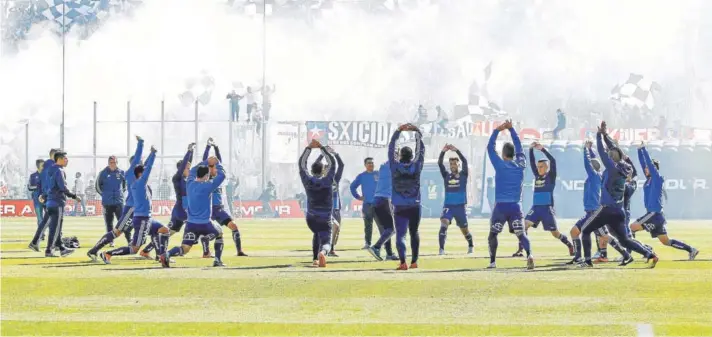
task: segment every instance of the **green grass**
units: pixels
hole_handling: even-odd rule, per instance
[[[536,229],[530,234],[537,263],[536,271],[524,271],[525,261],[519,258],[506,258],[516,247],[515,237],[505,233],[500,236],[498,270],[487,270],[486,220],[471,221],[476,242],[475,257],[465,255],[466,243],[455,226],[450,227],[446,257],[437,256],[438,220],[426,220],[421,226],[421,258],[419,269],[396,273],[394,262],[375,262],[360,248],[363,244],[363,226],[359,219],[345,221],[339,245],[341,257],[329,259],[328,269],[311,269],[311,234],[302,220],[240,221],[244,247],[250,258],[236,258],[233,244],[227,238],[224,260],[228,267],[214,270],[211,260],[201,258],[198,247],[187,256],[178,258],[174,268],[164,269],[152,262],[129,257],[114,257],[112,266],[87,262],[85,248],[67,258],[47,259],[25,248],[36,226],[32,219],[1,218],[0,245],[2,286],[0,335],[195,336],[237,335],[290,336],[331,335],[385,336],[416,335],[444,336],[459,335],[637,336],[639,325],[651,325],[655,335],[712,336],[712,225],[706,222],[676,221],[669,224],[670,235],[702,250],[697,262],[685,261],[687,253],[659,244],[643,232],[638,238],[656,248],[662,260],[654,270],[646,269],[642,259],[622,269],[611,263],[584,270],[562,266],[569,258],[566,248],[547,233]],[[99,218],[66,218],[65,234],[78,236],[85,247],[94,243],[104,232]],[[572,221],[561,220],[562,228],[570,228]],[[171,247],[179,242],[179,237],[173,237]]]

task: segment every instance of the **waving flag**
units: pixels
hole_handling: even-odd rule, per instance
[[[38,2],[38,9],[41,15],[48,20],[52,21],[58,25],[61,32],[67,32],[75,23],[86,23],[94,14],[94,8],[96,1],[86,0],[46,0]]]
[[[610,98],[613,100],[618,101],[625,105],[640,107],[645,107],[649,109],[653,109],[655,104],[653,92],[661,89],[660,85],[656,82],[644,78],[644,76],[638,74],[630,73],[627,81],[621,85],[617,85],[612,89]]]

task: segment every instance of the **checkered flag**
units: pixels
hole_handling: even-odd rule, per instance
[[[653,92],[661,89],[660,85],[656,82],[645,79],[642,75],[631,73],[628,79],[624,84],[615,86],[611,91],[610,99],[625,105],[637,107],[645,107],[649,109],[653,109],[655,104]]]
[[[42,17],[57,24],[59,26],[60,32],[67,32],[75,23],[86,23],[94,14],[95,3],[90,0],[43,0],[38,2],[38,10]]]
[[[178,96],[184,106],[191,106],[197,101],[206,106],[210,101],[215,84],[215,80],[207,71],[203,71],[200,77],[195,77],[187,79],[185,85],[185,91]]]
[[[488,99],[487,87],[492,71],[492,61],[483,69],[483,80],[481,86],[475,78],[471,84],[469,90],[469,96],[467,110],[459,109],[460,114],[456,114],[455,118],[462,121],[466,120],[479,121],[485,120],[488,116],[505,114],[498,105]],[[467,112],[463,114],[464,110]]]

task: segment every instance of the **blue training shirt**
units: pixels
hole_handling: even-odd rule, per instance
[[[384,162],[379,168],[378,175],[378,179],[376,183],[376,187],[374,195],[374,199],[377,198],[385,198],[390,199],[392,195],[392,182],[391,175],[390,166],[388,162]]]
[[[644,202],[647,212],[657,212],[659,213],[663,211],[664,185],[665,181],[664,177],[660,175],[659,171],[655,167],[646,148],[642,147],[638,151],[639,158],[643,167],[648,168],[649,176],[645,178],[647,179],[643,188],[644,194]]]
[[[152,196],[148,188],[148,181],[156,156],[155,152],[151,152],[146,161],[144,166],[144,170],[140,178],[136,179],[134,183],[130,186],[130,190],[133,197],[134,216],[148,217],[151,216]]]
[[[67,196],[75,196],[69,190],[66,183],[66,176],[62,166],[55,163],[49,172],[52,176],[49,176],[49,187],[47,195],[46,206],[49,207],[64,207],[66,204]]]
[[[533,205],[536,206],[554,206],[554,199],[553,194],[556,184],[557,172],[555,159],[545,147],[542,151],[549,161],[549,171],[543,175],[539,174],[534,153],[534,148],[530,148],[529,154],[530,160],[530,166],[535,178],[534,184]]]
[[[356,176],[350,185],[350,191],[353,197],[357,199],[363,198],[363,203],[368,204],[373,204],[376,191],[377,184],[379,179],[379,172],[375,171],[371,172],[364,171]],[[361,186],[362,195],[359,194],[357,189]]]
[[[392,179],[392,204],[395,206],[409,206],[420,205],[421,200],[420,191],[420,178],[423,167],[425,150],[420,131],[416,131],[416,148],[414,152],[414,157],[409,163],[402,163],[395,158],[395,148],[396,142],[400,136],[401,130],[396,130],[393,135],[389,144],[388,155],[389,163]]]
[[[617,207],[622,209],[627,176],[631,171],[630,167],[622,158],[619,162],[614,162],[607,153],[603,143],[605,141],[608,148],[615,148],[613,143],[607,135],[604,135],[599,132],[597,135],[597,147],[599,154],[606,169],[603,175],[603,185],[601,199],[601,205],[608,207]]]
[[[42,188],[40,194],[44,196],[47,201],[47,195],[49,191],[50,187],[50,174],[56,162],[52,159],[49,159],[44,162],[44,167],[40,174],[40,180]]]
[[[188,222],[195,224],[209,224],[212,213],[212,201],[213,193],[222,183],[225,179],[225,172],[219,161],[216,167],[218,172],[215,178],[205,181],[197,181],[197,171],[200,166],[208,166],[207,160],[199,164],[192,167],[189,174],[186,184],[187,194],[189,207],[188,208]]]
[[[223,204],[222,192],[223,192],[222,186],[218,186],[213,192],[212,201],[212,206],[222,206]],[[222,159],[218,145],[207,145],[203,155],[203,161],[207,162],[211,146],[215,148],[215,155],[219,162],[222,162]],[[215,177],[210,177],[213,178]]]
[[[594,211],[600,207],[602,179],[602,174],[594,169],[591,163],[591,159],[596,158],[596,156],[592,149],[584,147],[583,154],[584,152],[584,165],[587,175],[584,185],[584,211]]]
[[[517,203],[521,202],[523,181],[524,177],[524,170],[526,167],[526,160],[521,143],[514,128],[509,129],[515,149],[515,155],[514,160],[503,160],[497,153],[495,148],[499,130],[494,130],[490,138],[487,148],[489,159],[495,170],[495,203]]]
[[[128,194],[126,199],[125,206],[133,207],[134,205],[132,186],[136,180],[134,172],[135,167],[141,163],[141,158],[143,150],[144,144],[144,140],[139,138],[137,145],[134,155],[129,168],[126,175],[126,184],[128,187]]]
[[[444,161],[445,151],[441,151],[438,161],[439,169],[444,181],[445,189],[445,196],[444,205],[463,205],[467,204],[467,181],[469,173],[467,161],[462,153],[458,149],[456,152],[462,163],[462,170],[456,174],[447,171],[444,165]]]
[[[34,203],[39,203],[39,197],[41,194],[42,188],[42,184],[40,176],[40,172],[35,172],[30,175],[30,176],[28,184],[28,189],[31,193],[32,199]]]
[[[102,205],[108,206],[113,205],[123,205],[124,201],[124,192],[126,189],[126,179],[125,174],[120,168],[112,171],[109,167],[106,167],[97,175],[97,179],[95,183],[95,190],[101,195],[102,201]]]
[[[328,221],[332,218],[333,202],[333,184],[336,172],[335,159],[323,146],[320,149],[327,160],[329,166],[329,170],[326,175],[318,176],[313,176],[308,173],[307,168],[307,161],[312,149],[307,147],[301,155],[299,163],[299,174],[307,196],[307,216],[312,215]]]

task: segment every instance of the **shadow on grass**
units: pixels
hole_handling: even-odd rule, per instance
[[[274,265],[258,266],[236,267],[227,267],[222,269],[231,270],[258,270],[271,269],[275,269],[290,268],[295,266],[291,264],[282,264],[280,265]]]
[[[351,251],[364,251],[365,253],[365,250],[360,248],[354,248],[352,249],[337,249],[337,254],[338,252]],[[290,252],[307,252],[311,253],[313,251],[310,249],[298,249],[296,250],[290,250]]]
[[[324,268],[306,267],[306,265],[304,270],[280,271],[282,273],[345,273],[364,272],[368,272],[379,271],[383,272],[390,271],[387,269],[332,269]]]
[[[120,268],[105,268],[100,270],[105,271],[130,271],[151,270],[173,269],[198,269],[203,267],[197,267],[179,266],[168,268],[163,268],[159,265],[154,265],[156,266],[144,267]]]
[[[17,239],[15,240],[0,240],[0,243],[18,243],[27,242],[27,240]]]

